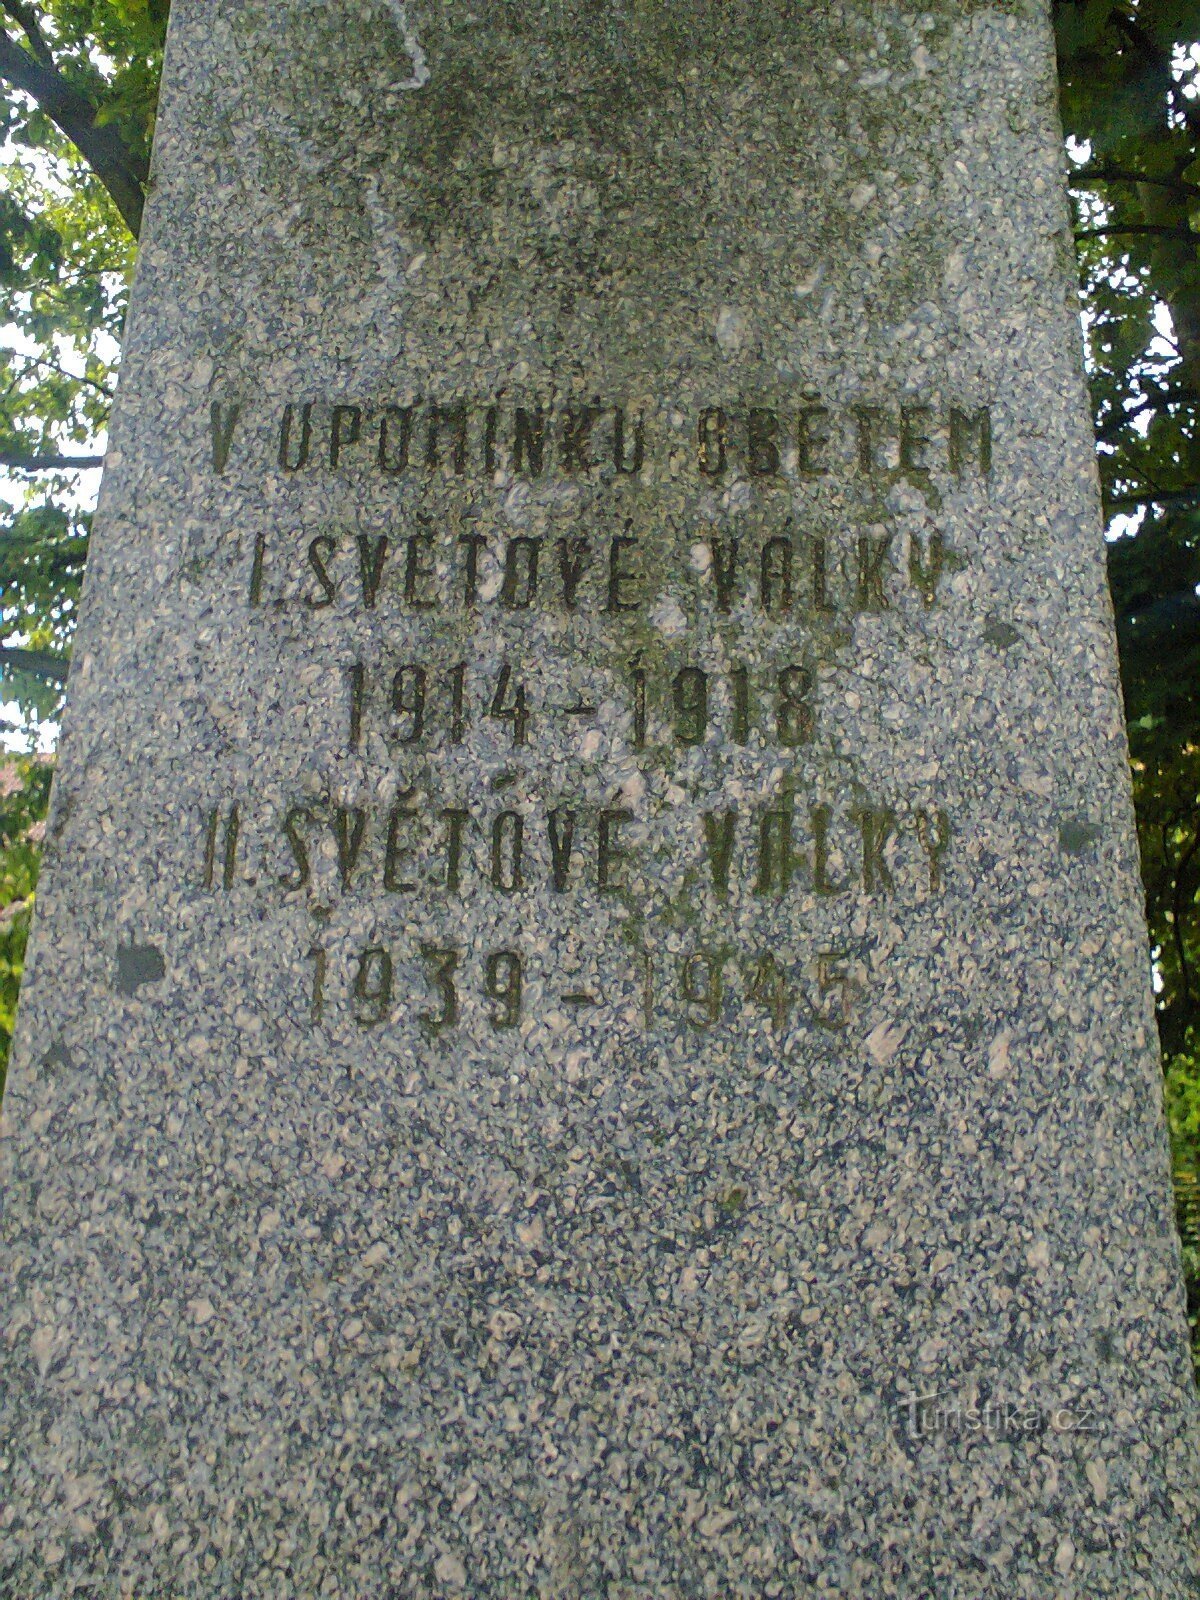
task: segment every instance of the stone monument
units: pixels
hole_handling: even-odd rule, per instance
[[[4,1116],[0,1417],[0,1593],[18,1598],[611,1600],[848,1597],[1178,1600],[1194,1594],[1195,1430],[1118,683],[1077,318],[1047,0],[176,0],[149,216],[71,685],[30,974]]]

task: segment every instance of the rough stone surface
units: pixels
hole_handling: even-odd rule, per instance
[[[1166,1600],[1193,1594],[1194,1424],[1116,671],[1074,295],[1044,0],[693,0],[175,0],[156,178],[72,683],[31,969],[6,1107],[0,1324],[0,1592],[7,1596],[320,1597],[871,1597]]]

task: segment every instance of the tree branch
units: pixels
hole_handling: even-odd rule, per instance
[[[27,672],[59,685],[65,685],[70,665],[69,660],[52,655],[48,652],[31,650],[15,647],[0,646],[0,671],[7,669]]]
[[[14,533],[10,531],[0,531],[0,564],[8,557],[27,557],[36,562],[49,547],[54,553],[50,565],[51,571],[79,564],[86,549],[87,537],[80,533],[70,533],[61,541],[49,546],[42,540],[26,533]],[[71,544],[77,547],[73,552],[70,548]]]
[[[1138,509],[1144,506],[1155,505],[1200,505],[1200,487],[1191,489],[1182,490],[1147,492],[1142,494],[1105,497],[1104,504],[1107,511],[1111,513]]]
[[[1200,391],[1189,389],[1179,389],[1173,391],[1163,390],[1144,396],[1139,404],[1114,416],[1101,428],[1097,430],[1097,438],[1106,442],[1110,441],[1129,423],[1146,413],[1168,410],[1175,406],[1200,404]]]
[[[15,20],[24,33],[37,60],[44,66],[53,68],[53,56],[38,19],[25,0],[0,0],[0,8]]]
[[[1163,224],[1149,224],[1120,223],[1089,229],[1077,230],[1074,237],[1078,241],[1087,239],[1126,235],[1155,235],[1171,237],[1194,243],[1200,242],[1200,236],[1190,228]]]
[[[92,388],[109,400],[115,399],[114,391],[95,379],[83,374],[75,373],[43,358],[26,354],[18,350],[0,347],[0,355],[8,355],[25,362],[28,367],[38,367],[57,374],[69,380]]]
[[[1200,137],[1200,120],[1193,105],[1181,94],[1173,73],[1169,56],[1157,45],[1152,37],[1128,11],[1118,6],[1113,8],[1112,20],[1117,29],[1123,33],[1149,66],[1165,90],[1165,99],[1181,115],[1193,139]]]
[[[104,467],[104,455],[82,456],[70,456],[54,453],[30,455],[0,448],[0,468],[31,473],[60,470],[92,470]]]
[[[1069,175],[1069,184],[1083,184],[1115,182],[1141,184],[1164,188],[1174,192],[1200,196],[1200,186],[1179,178],[1170,179],[1150,177],[1135,171],[1118,168],[1087,168],[1072,169]]]
[[[34,99],[39,108],[79,150],[111,197],[120,214],[135,237],[139,235],[145,199],[143,186],[145,175],[113,126],[98,127],[96,109],[83,95],[72,87],[55,67],[45,65],[0,30],[0,78]]]

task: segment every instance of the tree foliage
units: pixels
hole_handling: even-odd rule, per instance
[[[52,770],[48,759],[10,758],[0,765],[0,1098],[4,1087],[5,1066],[14,1028],[20,982],[39,869],[42,838]]]
[[[1188,1257],[1192,1317],[1200,1317],[1200,47],[1200,4],[1195,0],[1056,0],[1063,116],[1072,155],[1082,292],[1103,486],[1112,522],[1109,569],[1121,654],[1148,914],[1159,985],[1158,1012],[1167,1070],[1180,1222]]]
[[[1121,647],[1148,911],[1156,967],[1181,1220],[1188,1255],[1193,1316],[1200,1312],[1200,538],[1200,0],[1053,0],[1063,82],[1063,116],[1072,156],[1082,291],[1104,489],[1111,522],[1110,576]],[[0,685],[30,720],[52,716],[59,703],[87,544],[89,496],[80,486],[102,453],[128,278],[145,195],[168,0],[0,0],[0,113],[7,138],[6,183],[0,195],[0,289],[7,332],[0,355],[0,468],[8,468],[8,507],[0,507],[0,587],[8,625],[0,649]],[[0,1044],[7,1038],[35,871],[36,817],[45,793],[45,768],[25,765],[18,786],[0,793],[0,903],[22,908],[0,926]]]
[[[0,121],[7,141],[4,190],[0,194],[0,323],[0,467],[8,468],[8,506],[0,516],[0,582],[10,642],[0,648],[4,689],[30,719],[45,718],[58,708],[86,549],[91,495],[83,469],[99,465],[114,388],[116,356],[148,171],[168,0],[0,0]]]

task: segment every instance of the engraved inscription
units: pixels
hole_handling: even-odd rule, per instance
[[[836,1035],[848,1027],[867,985],[865,950],[795,948],[737,951],[724,944],[699,945],[665,961],[647,949],[619,957],[607,966],[604,981],[595,992],[572,991],[534,955],[511,947],[474,957],[467,947],[415,946],[374,944],[332,964],[327,949],[314,945],[308,952],[307,1019],[316,1027],[348,1014],[359,1029],[373,1031],[399,1027],[410,1018],[427,1038],[447,1038],[481,1018],[494,1034],[519,1028],[528,1013],[528,993],[535,985],[569,1016],[630,1005],[646,1032],[660,1028],[704,1031],[746,1020],[763,1022],[777,1034],[813,1032]]]
[[[234,398],[211,402],[209,420],[212,470],[223,474],[236,464],[250,437],[269,439],[271,464],[286,474],[362,469],[395,478],[414,475],[493,480],[498,473],[533,480],[551,475],[633,477],[664,447],[642,406],[596,397],[552,403],[546,396],[514,400],[455,396],[405,401],[290,400],[278,408]],[[992,471],[994,442],[990,407],[974,403],[924,404],[907,400],[838,406],[821,403],[791,405],[712,403],[698,410],[687,451],[691,470],[710,479],[737,472],[759,481],[790,476],[817,478],[842,470],[864,478],[988,477]]]
[[[491,808],[407,790],[387,808],[344,800],[299,800],[278,817],[259,817],[252,833],[243,821],[236,836],[256,870],[239,877],[236,857],[214,863],[214,809],[203,832],[200,881],[207,890],[226,893],[245,883],[271,883],[286,894],[311,889],[319,875],[321,896],[360,894],[439,896],[494,890],[508,896],[546,891],[559,897],[579,890],[616,895],[642,879],[644,865],[630,836],[640,818],[626,804],[590,808],[565,797],[550,805],[517,807],[499,795]],[[826,897],[860,895],[890,898],[902,892],[931,898],[943,894],[954,835],[950,816],[936,805],[861,802],[834,807],[788,791],[758,807],[686,807],[678,847],[684,864],[697,866],[722,898],[742,883],[759,896],[783,896],[795,891]],[[249,808],[237,804],[229,815],[243,818]]]
[[[252,608],[291,609],[314,615],[347,607],[368,612],[391,608],[410,615],[431,614],[556,612],[612,619],[647,614],[656,598],[645,561],[652,534],[635,532],[630,518],[621,532],[605,538],[507,536],[496,533],[383,532],[353,536],[336,533],[256,539],[246,570],[246,596]],[[707,535],[694,547],[686,570],[676,576],[692,584],[699,569],[698,602],[725,616],[747,612],[751,618],[775,623],[890,611],[909,594],[930,608],[939,602],[944,584],[960,560],[939,530],[901,536],[891,531],[835,536],[798,532],[787,519],[781,531],[741,539]]]
[[[342,1018],[371,1034],[413,1022],[430,1043],[477,1024],[500,1038],[551,1005],[577,1027],[631,1006],[642,1027],[700,1030],[759,1021],[779,1035],[802,1027],[833,1038],[848,1026],[868,979],[864,944],[839,937],[798,949],[725,938],[724,918],[815,907],[860,930],[885,907],[921,907],[943,896],[959,861],[951,810],[927,784],[884,796],[855,768],[856,658],[874,628],[927,648],[927,627],[949,607],[972,544],[941,505],[948,494],[985,508],[997,445],[990,406],[973,400],[719,400],[669,414],[645,401],[594,393],[566,399],[514,391],[484,399],[448,394],[394,400],[214,400],[207,418],[213,472],[271,476],[282,492],[365,474],[395,488],[394,510],[344,508],[242,535],[236,578],[251,624],[277,640],[320,639],[328,652],[324,678],[307,669],[301,699],[348,768],[266,806],[248,788],[213,803],[200,821],[198,883],[205,894],[295,907],[305,916],[303,1017],[314,1027]],[[584,972],[556,960],[557,941],[528,938],[541,918],[588,905],[608,908],[630,932]],[[434,919],[417,938],[379,931],[352,951],[322,931],[342,906]],[[452,910],[481,902],[520,929],[480,947],[457,929]],[[685,937],[663,945],[687,905]]]

